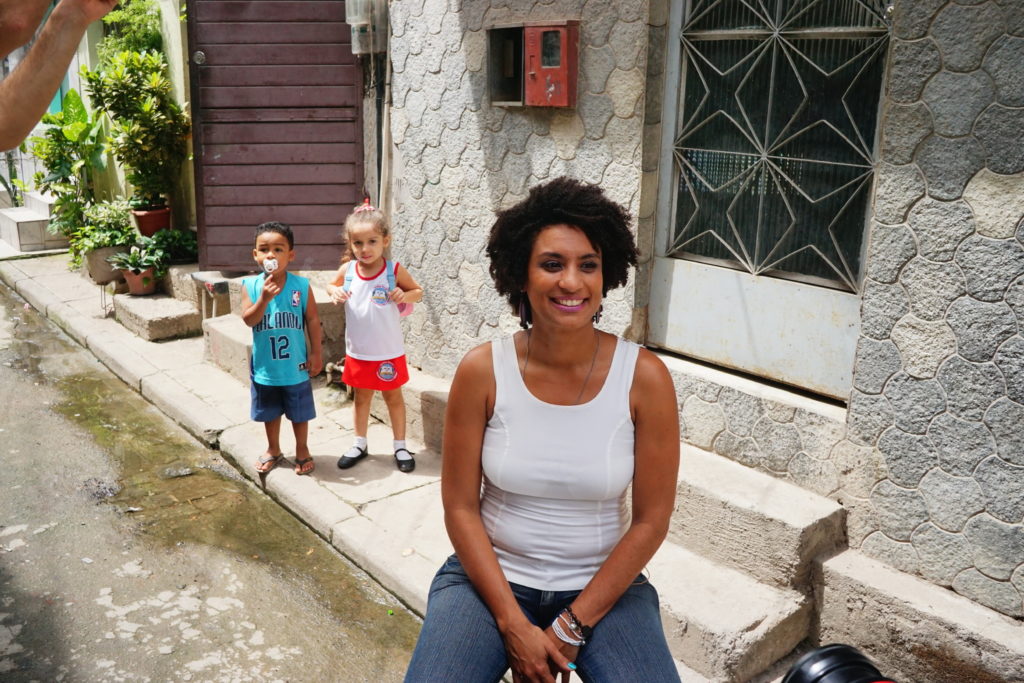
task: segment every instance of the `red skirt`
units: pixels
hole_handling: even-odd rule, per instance
[[[387,391],[399,388],[409,381],[408,370],[405,355],[393,359],[378,361],[361,360],[346,355],[342,376],[342,380],[346,385],[356,388]]]

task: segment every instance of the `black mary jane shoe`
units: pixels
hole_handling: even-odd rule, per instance
[[[358,447],[353,445],[346,454],[340,457],[337,463],[337,467],[340,469],[348,469],[367,456],[367,449]],[[358,455],[354,456],[349,456],[347,453],[352,451],[353,448],[359,451]]]
[[[394,456],[397,468],[400,472],[407,473],[412,472],[415,468],[415,461],[412,457],[413,454],[404,448],[400,448],[395,451],[395,456]],[[402,459],[398,458],[398,452],[405,451],[410,457],[406,459]]]

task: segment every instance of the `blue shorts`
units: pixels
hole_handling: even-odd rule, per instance
[[[271,422],[284,415],[293,423],[308,422],[316,417],[316,413],[310,379],[297,384],[282,386],[263,385],[251,380],[251,419],[258,422]]]

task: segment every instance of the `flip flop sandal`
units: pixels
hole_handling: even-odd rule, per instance
[[[309,474],[314,471],[315,467],[314,459],[311,457],[304,459],[295,458],[295,473],[300,476]],[[308,464],[308,470],[306,468]]]
[[[256,465],[256,469],[259,474],[266,474],[273,470],[279,463],[283,456],[283,453],[276,456],[270,456],[265,454],[259,458]]]

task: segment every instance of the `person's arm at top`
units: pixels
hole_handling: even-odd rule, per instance
[[[15,49],[27,43],[32,38],[42,19],[49,4],[49,0],[0,0],[0,59],[8,55]]]
[[[635,427],[634,474],[632,485],[632,517],[629,527],[596,574],[571,605],[573,612],[582,624],[593,627],[608,613],[653,556],[666,536],[674,506],[679,462],[679,431],[676,394],[671,378],[665,365],[651,352],[641,348],[630,393],[631,410]],[[573,653],[575,649],[559,640],[549,627],[547,633],[559,646],[563,653]]]
[[[318,310],[311,285],[307,297],[307,304],[305,312],[305,323],[309,340],[309,351],[307,359],[307,367],[310,377],[316,376],[322,368],[322,333]]]
[[[9,76],[0,82],[0,150],[12,149],[20,144],[44,114],[66,73],[72,58],[89,24],[105,15],[117,4],[117,0],[61,0],[51,13],[37,39],[26,56]]]
[[[397,304],[409,304],[416,303],[422,300],[423,296],[423,289],[414,279],[405,267],[398,263],[396,270],[396,286],[390,295],[391,301]]]
[[[480,489],[482,478],[482,444],[486,424],[493,411],[495,388],[490,344],[484,344],[470,351],[461,362],[452,381],[445,416],[442,455],[442,498],[446,528],[459,560],[477,591],[494,617],[505,644],[515,681],[553,681],[552,662],[568,676],[567,660],[539,628],[530,623],[519,606],[504,575],[483,524],[480,511]]]

